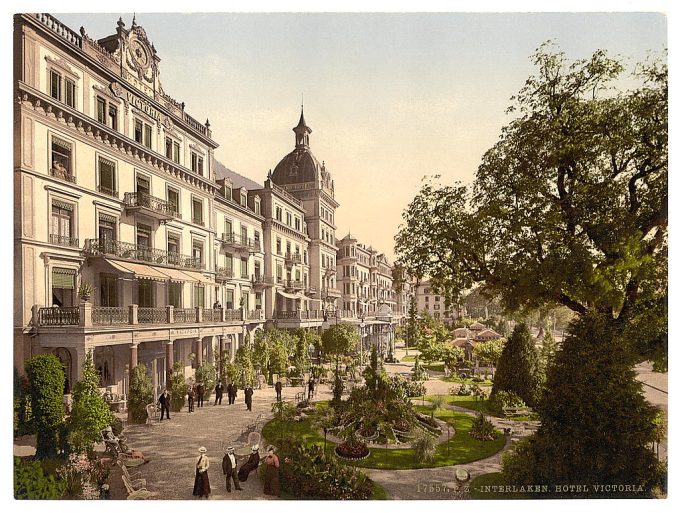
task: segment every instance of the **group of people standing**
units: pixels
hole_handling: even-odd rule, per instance
[[[251,453],[247,461],[237,469],[237,461],[233,446],[227,446],[222,462],[222,470],[226,480],[226,491],[231,494],[232,482],[236,491],[244,490],[239,484],[248,480],[249,475],[259,467],[261,460],[259,453],[259,444],[251,446]],[[208,471],[210,465],[206,447],[199,447],[199,454],[195,466],[195,475],[193,491],[193,496],[200,498],[208,498],[211,492]],[[274,447],[270,445],[267,449],[267,454],[264,459],[266,466],[264,486],[264,493],[268,495],[280,496],[279,473],[280,462]]]

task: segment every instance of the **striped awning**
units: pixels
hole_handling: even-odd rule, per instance
[[[157,268],[151,266],[129,262],[119,262],[107,259],[105,259],[105,262],[116,270],[121,273],[134,275],[133,276],[138,279],[148,279],[158,281],[167,281],[170,277],[163,273]]]
[[[290,299],[303,299],[297,294],[293,294],[285,292],[281,290],[277,290],[277,294],[281,295],[283,297]]]
[[[204,284],[209,285],[213,285],[216,283],[209,278],[203,275],[202,273],[194,271],[183,270],[182,273],[190,277],[193,281]]]
[[[196,282],[195,279],[184,272],[176,269],[168,268],[157,268],[164,274],[168,276],[168,279],[172,282]]]

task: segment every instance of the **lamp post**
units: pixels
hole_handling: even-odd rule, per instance
[[[364,334],[365,322],[364,324],[364,319],[362,316],[361,321],[361,322],[359,326],[360,328],[359,332],[360,336],[360,366],[364,366],[363,359],[363,352],[364,354],[363,345],[364,345],[363,340],[365,335]]]

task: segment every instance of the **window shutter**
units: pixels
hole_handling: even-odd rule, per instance
[[[52,273],[52,288],[70,289],[74,289],[74,279],[76,274],[75,270],[70,269],[58,268],[53,268]]]

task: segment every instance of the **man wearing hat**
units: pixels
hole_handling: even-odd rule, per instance
[[[259,466],[260,461],[259,448],[259,444],[256,444],[251,447],[251,454],[247,462],[241,466],[241,467],[238,471],[238,477],[239,481],[244,482],[248,479],[249,474]]]
[[[233,445],[226,448],[225,456],[223,457],[222,466],[223,473],[226,477],[226,487],[228,492],[231,493],[231,481],[233,481],[236,490],[243,490],[240,486],[237,474],[236,461]]]
[[[193,495],[200,498],[204,497],[208,498],[211,492],[208,475],[207,471],[209,467],[209,461],[206,455],[207,451],[205,447],[199,447],[199,456],[196,463],[196,469],[194,486],[193,491]]]

